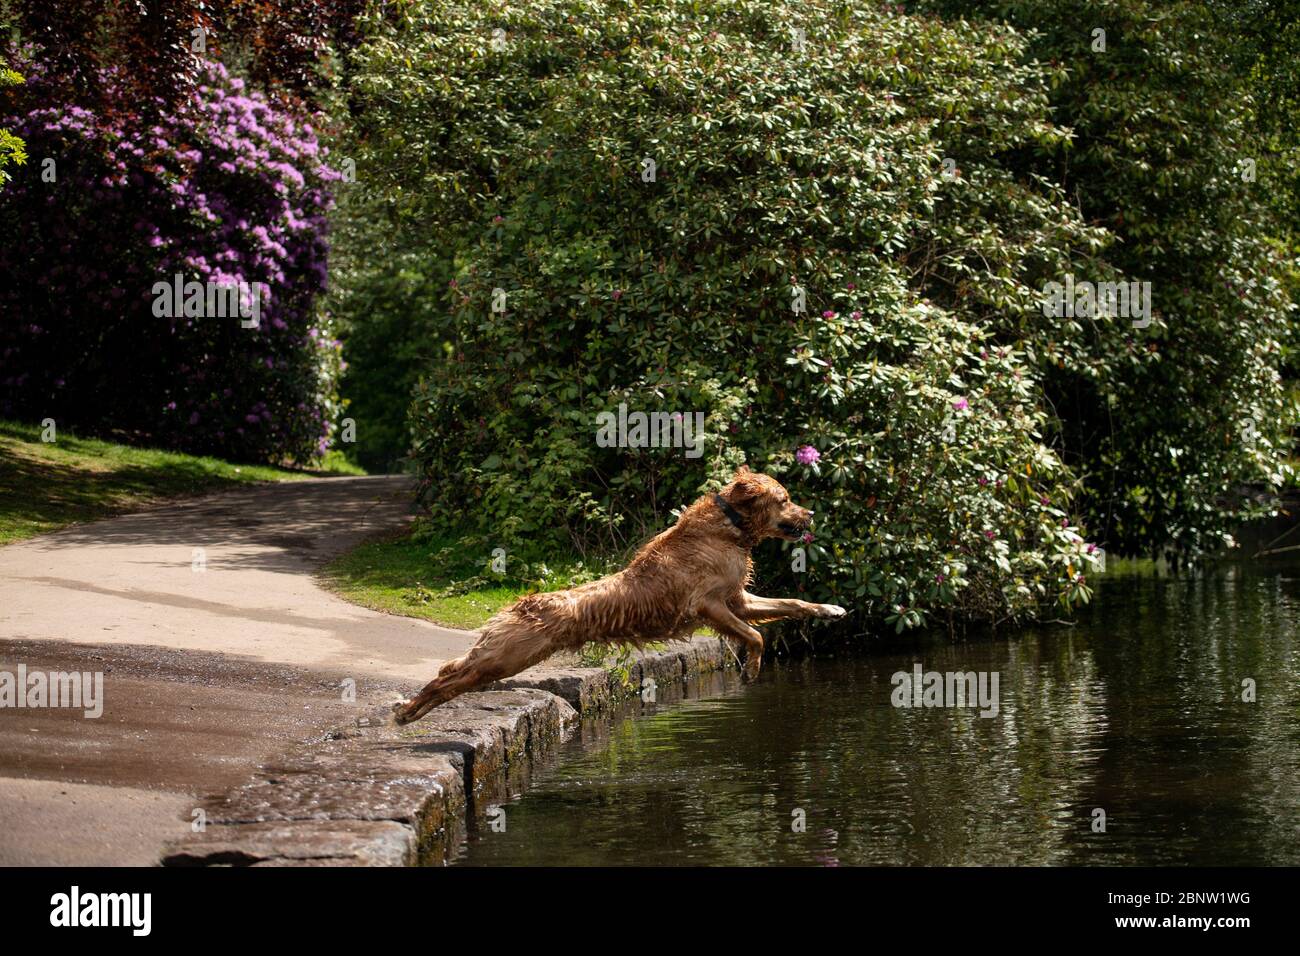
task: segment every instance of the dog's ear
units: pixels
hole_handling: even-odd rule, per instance
[[[734,504],[738,504],[750,501],[759,495],[762,491],[761,483],[755,479],[754,474],[747,467],[742,465],[724,491],[727,499]]]

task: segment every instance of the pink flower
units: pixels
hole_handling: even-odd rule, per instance
[[[801,464],[808,465],[819,461],[821,454],[817,449],[809,445],[804,445],[797,449],[796,454],[796,460]]]
[[[829,319],[834,317],[835,313],[833,310],[825,310],[822,314],[823,318]]]
[[[952,406],[955,410],[960,411],[966,410],[968,407],[968,401],[964,398],[960,398],[952,402]]]
[[[996,536],[994,531],[989,530],[984,532],[985,537],[989,540],[994,540]]]

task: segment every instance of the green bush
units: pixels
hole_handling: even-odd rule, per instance
[[[344,421],[351,420],[354,439],[339,446],[353,460],[371,472],[402,471],[410,443],[407,413],[415,383],[440,350],[435,314],[444,310],[444,292],[453,273],[449,257],[429,253],[426,236],[400,234],[383,205],[372,202],[363,174],[358,183],[341,186],[340,213],[334,218],[336,247],[340,252],[331,263],[330,310],[340,327],[347,361],[340,383]]]
[[[1081,260],[1073,272],[1093,278],[1104,268],[1152,283],[1154,315],[1149,329],[1085,325],[1069,335],[1085,345],[1078,362],[1036,353],[1049,402],[1060,415],[1058,448],[1084,482],[1079,506],[1088,527],[1111,548],[1132,552],[1167,547],[1196,550],[1218,546],[1240,521],[1258,511],[1243,489],[1264,490],[1287,479],[1284,459],[1297,410],[1287,401],[1278,372],[1286,345],[1295,343],[1295,311],[1289,295],[1285,245],[1272,239],[1291,227],[1270,215],[1269,200],[1293,195],[1294,165],[1262,136],[1254,114],[1262,109],[1265,130],[1278,127],[1276,104],[1252,100],[1251,91],[1282,95],[1294,80],[1280,63],[1271,77],[1249,77],[1231,67],[1234,52],[1258,48],[1241,35],[1262,12],[1233,5],[1231,15],[1210,3],[1140,0],[922,0],[922,6],[945,14],[983,17],[1021,29],[1029,37],[1028,56],[1061,66],[1050,92],[1054,120],[1072,131],[1068,143],[1018,158],[1011,167],[1019,176],[1040,175],[1063,185],[1088,222],[1104,225],[1114,237],[1101,262]]]
[[[12,176],[4,170],[7,165],[22,165],[26,160],[24,141],[7,130],[0,128],[0,189]],[[0,89],[17,85],[23,82],[21,75],[7,67],[4,59],[0,57]]]
[[[1084,226],[1050,181],[1013,173],[1007,158],[1057,147],[1065,134],[1048,120],[1046,68],[1025,61],[1023,39],[1011,31],[897,16],[861,3],[541,3],[521,7],[418,2],[360,53],[355,101],[369,126],[361,162],[408,220],[437,224],[439,240],[465,236],[459,271],[434,331],[446,350],[418,388],[411,421],[432,515],[447,526],[469,522],[504,545],[541,539],[604,552],[625,548],[671,520],[671,510],[720,482],[742,461],[780,476],[819,516],[805,576],[773,547],[763,552],[765,586],[803,587],[899,625],[920,624],[935,609],[1000,620],[1052,600],[1085,599],[1088,550],[1068,518],[1072,479],[1042,439],[1046,419],[1025,350],[975,321],[977,300],[1033,313],[1035,283],[1104,243],[1105,233]],[[623,403],[633,410],[706,414],[704,455],[692,459],[681,449],[600,447],[596,416]],[[956,305],[944,308],[916,291],[943,281],[963,286]],[[807,31],[803,50],[792,49],[791,26]],[[643,180],[645,156],[657,162],[653,183]],[[1054,348],[1066,355],[1076,345],[1060,335]],[[791,311],[799,289],[807,309]]]

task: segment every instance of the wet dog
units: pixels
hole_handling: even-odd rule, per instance
[[[752,577],[751,549],[767,538],[801,539],[811,526],[812,512],[793,503],[785,488],[773,478],[742,467],[720,493],[702,496],[682,513],[678,521],[641,548],[625,570],[570,590],[527,595],[497,614],[481,630],[476,644],[462,657],[446,662],[435,677],[414,698],[394,704],[395,720],[402,725],[419,719],[431,709],[466,692],[519,673],[560,650],[576,649],[588,642],[643,644],[687,639],[703,625],[746,650],[743,676],[750,681],[759,674],[764,644],[754,624],[786,618],[840,618],[846,613],[842,606],[759,597],[745,590]]]

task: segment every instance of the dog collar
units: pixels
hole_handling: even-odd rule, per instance
[[[727,518],[735,527],[743,532],[745,531],[743,516],[720,495],[720,493],[715,493],[714,500]]]

